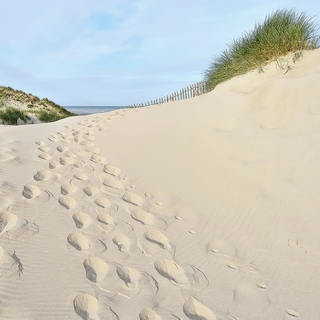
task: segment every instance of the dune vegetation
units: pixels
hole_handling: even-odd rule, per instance
[[[279,65],[282,66],[281,58],[291,53],[293,63],[301,57],[304,50],[315,49],[319,47],[319,38],[317,25],[314,23],[313,18],[308,16],[305,12],[300,13],[293,9],[283,9],[276,11],[272,14],[266,17],[263,23],[255,25],[253,30],[244,34],[240,39],[234,41],[217,57],[213,61],[208,69],[204,72],[204,80],[208,89],[212,90],[219,84],[236,76],[244,74],[255,69],[262,71],[264,66],[271,61],[280,61]],[[287,71],[291,68],[289,64],[285,64]]]
[[[46,98],[41,100],[37,97],[31,94],[28,94],[20,90],[15,90],[9,87],[0,86],[0,123],[11,125],[23,124],[27,123],[50,122],[59,120],[74,114]]]
[[[19,118],[22,121],[26,122],[30,119],[28,115],[25,112],[13,107],[7,107],[9,108],[0,109],[0,119],[1,119],[3,123],[10,125],[16,125]]]

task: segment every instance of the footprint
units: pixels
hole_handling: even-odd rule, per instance
[[[69,144],[73,141],[71,139],[63,138],[62,137],[62,142],[66,144]]]
[[[238,269],[238,266],[236,265],[237,264],[232,261],[231,261],[227,263],[226,266],[231,269],[236,269],[234,270]]]
[[[43,141],[36,141],[36,144],[40,146],[44,146],[47,144]]]
[[[98,314],[99,306],[98,302],[96,298],[92,296],[87,294],[81,293],[74,298],[73,303],[75,311],[82,319],[87,320],[99,320]]]
[[[76,154],[71,151],[66,151],[65,153],[64,151],[64,156],[71,158],[76,158],[77,157]]]
[[[62,185],[61,186],[61,194],[66,195],[67,195],[74,192],[78,189],[77,186],[71,183],[66,183]]]
[[[216,320],[217,318],[213,312],[193,297],[191,297],[184,303],[183,308],[183,310],[187,317],[193,320]]]
[[[94,145],[94,143],[88,140],[84,140],[79,143],[83,146],[89,147],[93,147]]]
[[[57,146],[56,150],[59,152],[63,153],[64,152],[68,150],[69,148],[67,146],[59,145],[61,146]]]
[[[131,217],[135,220],[145,225],[147,225],[149,226],[153,224],[153,219],[152,215],[140,208],[138,208],[132,211],[131,212]]]
[[[118,246],[118,250],[122,252],[126,252],[128,251],[130,247],[130,242],[129,238],[122,234],[118,234],[114,236],[112,240],[114,244]]]
[[[104,179],[103,184],[110,187],[118,189],[123,189],[123,185],[121,181],[117,178],[111,175],[108,176]]]
[[[51,135],[48,139],[52,142],[55,142],[59,141],[59,137],[55,135]]]
[[[83,233],[78,232],[74,232],[74,233],[69,234],[67,238],[68,242],[79,251],[88,250],[89,248],[89,243],[87,237],[82,234]]]
[[[75,208],[77,203],[76,202],[74,199],[69,196],[63,196],[58,199],[59,204],[67,209],[73,209]]]
[[[22,194],[25,198],[30,199],[37,197],[39,194],[40,196],[41,191],[37,186],[30,184],[26,185],[25,185],[23,190],[22,193]]]
[[[78,174],[74,174],[73,177],[79,180],[84,181],[88,180],[88,176],[86,174],[82,173],[76,173]]]
[[[79,161],[75,161],[73,165],[74,167],[79,168],[81,167],[86,163],[82,160],[77,160]]]
[[[70,136],[65,132],[64,131],[56,133],[58,134],[63,138],[65,139],[66,138]]]
[[[106,275],[108,273],[109,267],[106,262],[99,258],[95,257],[91,257],[84,260],[83,264],[86,271],[86,276],[90,281],[95,282],[100,282]]]
[[[91,217],[87,214],[84,212],[79,211],[79,212],[74,213],[72,217],[75,222],[76,226],[79,228],[86,228],[91,222]]]
[[[50,169],[54,169],[60,167],[61,167],[61,163],[60,162],[56,160],[52,160],[51,162],[50,160],[49,167]]]
[[[154,266],[158,273],[172,282],[178,284],[188,284],[189,282],[184,270],[174,261],[172,260],[165,259],[161,260],[155,261]]]
[[[148,307],[148,308],[143,309],[139,314],[139,320],[162,320],[162,318],[152,309]]]
[[[99,125],[97,126],[99,131],[102,131],[106,129],[108,127],[104,125]]]
[[[167,249],[167,250],[171,248],[171,246],[167,237],[159,231],[153,228],[151,228],[147,231],[146,231],[144,235],[146,239],[152,242],[157,244],[163,248],[163,249]]]
[[[122,198],[125,201],[137,206],[142,206],[144,202],[144,200],[138,195],[130,191],[126,191],[128,192],[125,192]]]
[[[99,216],[98,214],[97,219],[98,221],[107,225],[114,226],[114,221],[112,217],[112,216],[109,215],[105,213],[99,213]]]
[[[93,147],[89,150],[94,154],[98,154],[96,155],[100,154],[101,150],[99,147]]]
[[[10,230],[15,226],[18,220],[18,217],[14,214],[10,212],[6,211],[0,213],[0,234],[1,234]]]
[[[39,158],[45,160],[49,160],[53,157],[48,153],[42,152],[44,153],[39,154],[38,157]]]
[[[74,164],[75,160],[71,157],[63,156],[59,158],[59,159],[61,165],[65,165]]]
[[[86,134],[83,135],[83,138],[90,141],[94,141],[95,139],[95,137],[91,134],[86,133]]]
[[[85,132],[82,130],[77,130],[73,131],[72,135],[74,136],[78,136],[83,134]]]
[[[107,164],[104,166],[104,170],[105,172],[114,176],[119,176],[121,172],[121,170],[115,166],[114,166],[110,164]]]
[[[92,154],[91,158],[90,159],[91,161],[95,163],[99,163],[104,162],[104,158],[96,154]]]
[[[138,282],[139,281],[141,276],[140,272],[133,268],[129,267],[125,267],[121,266],[116,268],[116,271],[120,279],[121,279],[125,282],[126,286],[132,289],[133,289],[137,286]]]
[[[48,180],[54,176],[52,172],[53,171],[47,170],[40,170],[42,171],[38,171],[34,176],[34,180],[39,181],[41,181]],[[54,174],[58,175],[57,173]]]
[[[83,140],[81,136],[80,135],[76,135],[78,136],[75,136],[73,140],[75,141],[73,142],[80,143],[83,141]]]
[[[94,202],[99,206],[103,208],[110,208],[111,204],[110,200],[104,197],[100,197],[102,198],[97,198]]]
[[[83,191],[83,192],[89,196],[95,195],[96,194],[100,192],[100,189],[94,186],[88,186],[84,188]]]
[[[38,148],[38,150],[42,152],[49,153],[51,152],[51,149],[48,147],[44,145]]]

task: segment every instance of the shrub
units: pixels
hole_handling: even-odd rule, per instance
[[[261,70],[264,65],[290,53],[297,53],[294,58],[298,58],[302,50],[307,50],[319,48],[319,37],[316,33],[317,29],[311,18],[309,18],[305,12],[299,14],[293,10],[282,9],[276,11],[272,14],[268,16],[262,24],[256,24],[253,31],[246,33],[238,40],[234,40],[232,44],[215,59],[211,65],[205,72],[204,79],[209,90],[214,89],[218,84],[237,76],[258,68]]]
[[[9,107],[5,109],[0,111],[0,117],[5,124],[13,125],[17,125],[17,121],[19,118],[24,121],[27,121],[29,118],[24,112],[18,109],[11,107]]]

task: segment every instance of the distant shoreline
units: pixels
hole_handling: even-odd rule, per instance
[[[126,107],[124,106],[64,106],[64,108],[68,110],[70,112],[74,113],[78,115],[86,115],[100,113],[107,112],[118,109],[122,109]]]

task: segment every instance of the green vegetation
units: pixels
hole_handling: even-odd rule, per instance
[[[12,125],[17,125],[17,122],[19,118],[24,121],[27,121],[29,118],[24,112],[16,108],[10,107],[0,111],[0,118],[5,124]]]
[[[256,24],[253,31],[246,33],[238,40],[234,40],[232,44],[215,59],[209,68],[205,71],[204,80],[208,89],[212,90],[219,84],[236,76],[247,73],[252,70],[257,69],[261,72],[266,64],[272,61],[277,61],[278,66],[287,68],[287,72],[291,68],[287,62],[280,58],[292,52],[293,56],[293,63],[302,56],[302,50],[307,50],[319,48],[320,39],[317,33],[317,28],[312,19],[308,17],[306,13],[298,13],[293,10],[282,9],[284,10],[278,10],[268,16],[262,24]]]
[[[17,124],[18,117],[24,122],[31,121],[31,114],[35,115],[41,122],[50,122],[59,120],[71,116],[76,115],[65,109],[51,101],[46,98],[41,100],[37,97],[31,94],[27,94],[20,90],[15,90],[9,87],[0,86],[0,118],[3,123],[10,124]],[[29,113],[30,117],[27,117]]]
[[[43,98],[39,103],[39,104],[44,106],[45,109],[49,109],[45,111],[47,111],[48,115],[45,115],[44,118],[54,118],[53,115],[55,113],[57,117],[56,116],[56,120],[52,120],[50,121],[55,121],[63,118],[71,116],[75,116],[75,114],[70,112],[62,107],[51,101],[46,98]],[[51,113],[52,115],[50,116],[49,114]]]
[[[59,114],[55,112],[51,112],[42,110],[36,115],[38,115],[38,119],[42,122],[51,122],[63,119],[66,116],[59,115]]]

